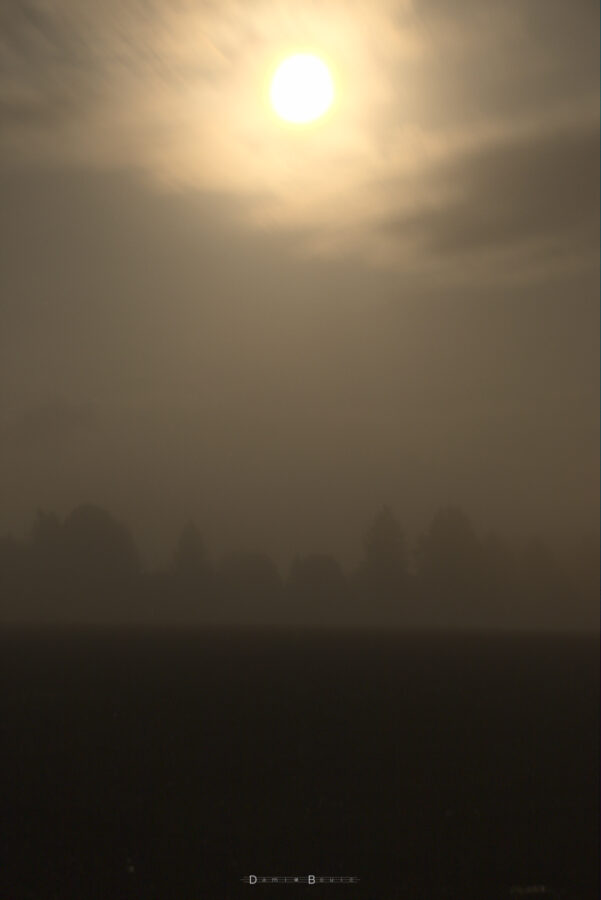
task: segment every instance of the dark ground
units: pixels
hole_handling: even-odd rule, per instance
[[[50,630],[39,632],[10,628],[1,632],[4,801],[2,897],[10,900],[156,898],[215,900],[243,897],[340,897],[367,900],[529,897],[595,900],[599,897],[599,638],[566,637],[401,635],[375,631],[324,632],[271,630],[139,631]],[[248,875],[355,875],[361,880],[352,886],[250,885],[239,882]],[[537,885],[559,893],[520,894],[514,889]]]

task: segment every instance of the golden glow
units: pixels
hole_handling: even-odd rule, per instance
[[[334,88],[332,78],[328,68],[322,60],[312,54],[297,54],[284,60],[276,70],[271,83],[270,97],[273,107],[278,115],[286,121],[297,124],[307,123],[321,117],[331,106],[334,96]]]

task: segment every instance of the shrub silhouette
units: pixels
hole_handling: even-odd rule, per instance
[[[252,610],[254,604],[267,605],[276,603],[280,598],[282,587],[282,579],[273,561],[264,554],[256,552],[237,552],[226,556],[217,570],[216,585],[217,593],[227,602],[244,611]]]
[[[332,556],[324,554],[314,554],[302,557],[296,557],[291,564],[286,583],[286,589],[290,601],[316,613],[327,615],[331,608],[336,609],[345,596],[347,589],[347,582],[339,564]]]

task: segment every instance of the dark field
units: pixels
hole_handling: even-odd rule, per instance
[[[218,900],[241,897],[345,897],[368,900],[561,896],[562,900],[596,900],[599,896],[598,814],[599,704],[598,638],[567,637],[400,635],[375,631],[324,632],[271,630],[139,631],[5,631],[1,632],[4,808],[2,899],[159,898]],[[246,885],[239,880],[248,874],[358,876],[357,885]],[[545,886],[548,893],[519,893],[527,887]]]

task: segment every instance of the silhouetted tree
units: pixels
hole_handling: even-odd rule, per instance
[[[26,540],[0,537],[0,599],[9,598],[0,608],[0,617],[13,620],[104,619],[171,621],[178,619],[288,621],[291,614],[314,621],[375,619],[379,611],[410,624],[467,624],[599,628],[600,561],[598,535],[590,535],[554,552],[537,538],[529,541],[516,552],[497,534],[489,534],[480,542],[466,514],[454,506],[441,509],[416,545],[417,575],[409,575],[402,529],[388,506],[379,510],[364,537],[364,558],[352,581],[353,591],[335,559],[322,553],[295,558],[286,579],[287,606],[283,600],[282,580],[274,562],[262,553],[234,553],[223,560],[216,573],[207,558],[200,534],[192,522],[184,526],[168,570],[141,575],[137,549],[129,529],[102,508],[83,503],[62,522],[55,513],[39,510]],[[423,614],[414,612],[413,598],[422,600]]]
[[[17,568],[12,564],[12,591],[20,597],[21,610],[24,618],[32,616],[40,620],[70,619],[75,621],[88,618],[102,619],[126,612],[124,603],[125,591],[131,599],[139,569],[138,554],[132,537],[127,528],[99,507],[88,504],[77,507],[62,524],[56,514],[40,510],[26,539],[19,547],[20,562]]]
[[[135,542],[127,527],[102,508],[89,504],[84,504],[77,507],[66,519],[63,526],[63,533],[66,561],[70,571],[78,581],[99,585],[128,582],[139,572],[140,564]]]
[[[370,602],[384,601],[386,605],[396,607],[406,591],[408,580],[405,546],[402,530],[392,511],[388,506],[384,506],[377,514],[364,537],[364,559],[357,572],[357,582],[360,592],[366,594]]]

